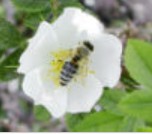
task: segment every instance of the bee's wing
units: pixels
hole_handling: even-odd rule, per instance
[[[70,58],[74,57],[75,53],[76,53],[76,49],[70,49],[69,52],[69,57],[72,57]]]
[[[81,75],[86,76],[88,73],[89,67],[88,69],[89,65],[88,66],[89,63],[89,59],[90,58],[86,57],[82,59],[79,64],[79,71],[78,71]]]

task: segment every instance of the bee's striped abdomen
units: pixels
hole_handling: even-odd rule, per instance
[[[74,75],[75,74],[77,73],[78,65],[74,64],[71,62],[65,62],[65,63],[62,69],[60,77],[60,84],[61,86],[65,86],[70,82]]]
[[[76,50],[75,54],[71,59],[70,61],[66,61],[63,66],[60,74],[60,85],[62,86],[66,86],[73,78],[77,72],[78,71],[81,60],[86,59],[94,49],[94,46],[88,41],[84,41],[83,44],[79,44],[82,46],[78,46]]]

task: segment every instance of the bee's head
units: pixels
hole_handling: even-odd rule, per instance
[[[88,41],[84,41],[83,43],[85,47],[86,47],[91,51],[95,50],[94,49],[94,46]]]

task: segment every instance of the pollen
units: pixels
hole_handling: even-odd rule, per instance
[[[52,57],[53,55],[53,59],[50,64],[51,66],[50,72],[51,76],[50,77],[53,82],[56,86],[60,86],[60,73],[65,62],[66,61],[72,57],[72,50],[63,50],[61,49],[53,52],[51,52]]]
[[[59,87],[60,85],[60,78],[61,72],[65,62],[68,61],[70,61],[75,54],[75,51],[70,49],[68,50],[60,50],[62,49],[58,50],[53,52],[51,52],[51,54],[53,57],[53,59],[50,64],[51,68],[50,69],[49,78],[51,78],[51,79],[56,86]],[[89,69],[89,67],[90,62],[89,58],[84,58],[84,59],[77,63],[79,65],[78,72],[73,78],[73,81],[77,83],[85,83],[85,79],[89,74],[93,74],[95,72]]]

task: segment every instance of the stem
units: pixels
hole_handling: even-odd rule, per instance
[[[13,65],[15,66],[11,65],[13,66],[9,65],[11,66],[5,66],[5,68],[16,68],[14,69],[18,68],[18,65]]]
[[[57,0],[50,0],[50,2],[52,9],[51,7],[53,14],[53,20],[55,20],[57,18],[58,14],[58,10],[60,6],[60,2]]]

